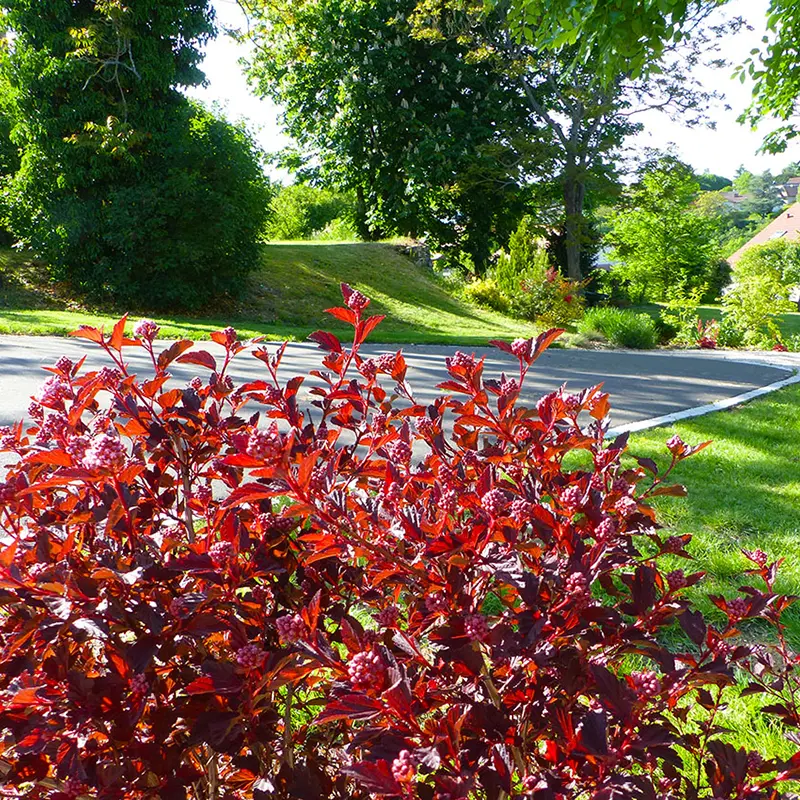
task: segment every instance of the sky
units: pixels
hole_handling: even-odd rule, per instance
[[[750,97],[750,86],[732,78],[732,67],[718,69],[700,68],[696,75],[705,86],[725,95],[725,101],[710,110],[710,117],[716,122],[716,129],[689,128],[659,112],[647,112],[638,117],[646,129],[633,140],[634,148],[654,147],[662,149],[672,146],[676,154],[700,172],[706,171],[732,178],[740,164],[755,173],[768,169],[777,172],[790,162],[800,160],[800,142],[791,145],[785,153],[776,155],[758,154],[758,149],[769,126],[753,131],[737,122],[737,116],[747,107]],[[289,144],[289,139],[281,132],[280,109],[270,101],[254,97],[250,91],[239,64],[239,59],[248,54],[248,47],[222,34],[207,45],[203,66],[207,79],[207,86],[194,88],[189,94],[207,103],[220,105],[231,119],[246,119],[256,133],[258,141],[267,152],[274,152]],[[725,16],[742,16],[751,27],[727,38],[722,53],[733,65],[744,62],[753,48],[758,47],[763,36],[768,0],[732,0],[725,8]],[[213,0],[219,22],[225,27],[241,27],[246,20],[235,0]],[[286,174],[275,173],[277,178],[286,179]]]

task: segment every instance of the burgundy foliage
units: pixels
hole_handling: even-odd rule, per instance
[[[4,431],[1,449],[18,457],[0,490],[0,785],[14,797],[62,800],[269,798],[559,799],[778,798],[782,782],[800,777],[800,757],[779,764],[728,745],[718,720],[722,692],[739,676],[791,733],[799,726],[797,660],[785,642],[780,617],[792,600],[773,593],[776,568],[762,552],[748,553],[754,585],[735,599],[715,598],[722,622],[713,628],[682,596],[702,575],[659,568],[663,556],[687,558],[688,537],[661,534],[649,499],[683,491],[666,481],[674,465],[697,450],[673,436],[666,472],[648,459],[622,461],[627,439],[605,440],[609,399],[598,386],[576,394],[555,391],[527,410],[516,402],[529,369],[560,331],[497,346],[519,359],[519,373],[499,381],[483,380],[482,360],[459,352],[449,360],[445,393],[427,408],[415,403],[402,353],[364,359],[358,349],[381,318],[364,316],[369,300],[344,286],[346,306],[329,312],[355,327],[352,347],[321,331],[312,337],[326,353],[305,402],[299,398],[303,377],[278,378],[283,350],[242,345],[231,328],[212,335],[225,351],[221,358],[182,340],[157,353],[155,325],[141,322],[127,340],[122,319],[109,336],[88,327],[76,332],[108,353],[109,366],[95,372],[61,358],[29,412],[34,423]],[[264,378],[238,387],[226,375],[231,361],[248,353],[263,362]],[[174,387],[167,370],[177,361],[207,369],[211,378]],[[135,346],[150,352],[154,373],[146,377],[131,375],[123,354]],[[775,632],[743,642],[736,628],[756,617]]]

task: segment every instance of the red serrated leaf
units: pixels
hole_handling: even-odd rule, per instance
[[[256,483],[249,483],[238,487],[232,492],[224,502],[222,506],[230,507],[250,502],[254,502],[279,496],[282,492]]]
[[[183,399],[183,391],[179,389],[175,389],[162,393],[156,400],[159,405],[164,409],[171,408],[178,404]]]
[[[488,344],[497,348],[509,354],[513,354],[512,348],[510,343],[502,340],[489,340]]]
[[[374,315],[364,321],[362,331],[362,340],[366,339],[373,330],[385,319],[385,315]]]
[[[72,463],[72,459],[66,452],[59,450],[52,450],[33,454],[25,458],[26,463],[31,464],[40,464],[56,466],[70,466]]]
[[[191,363],[203,366],[213,371],[217,372],[217,366],[216,361],[211,354],[204,350],[192,351],[179,356],[176,360],[181,363]]]
[[[679,484],[673,484],[675,485],[663,486],[659,486],[649,492],[649,496],[664,496],[683,497],[688,494],[686,487]]]
[[[18,546],[18,540],[13,540],[8,546],[0,550],[0,567],[9,568],[14,560]]]
[[[121,351],[124,340],[124,330],[128,316],[126,313],[114,326],[109,341],[109,345],[113,350]]]
[[[191,695],[202,694],[217,693],[213,680],[209,675],[204,675],[197,678],[186,687],[186,692]]]
[[[157,361],[158,369],[163,371],[179,356],[194,345],[193,341],[184,339],[173,343],[170,347],[159,354]]]
[[[102,344],[103,340],[103,333],[98,329],[90,326],[80,325],[78,329],[70,333],[70,337],[84,338],[99,344]]]
[[[343,773],[352,777],[373,795],[384,796],[399,796],[403,791],[393,776],[388,764],[385,760],[370,762],[365,761],[342,768]]]
[[[405,379],[407,371],[407,364],[401,351],[398,351],[395,357],[394,364],[391,375],[392,379],[401,384]]]
[[[542,353],[558,338],[565,332],[565,329],[555,328],[544,332],[538,336],[534,344],[529,363],[535,362]]]
[[[376,699],[360,694],[346,694],[329,703],[317,717],[314,722],[318,724],[340,720],[350,720],[354,721],[371,719],[379,715],[383,709],[381,702]]]
[[[357,318],[355,313],[350,309],[342,307],[326,308],[324,312],[339,320],[349,324],[354,325]]]
[[[608,415],[610,408],[609,396],[606,394],[600,394],[594,402],[590,411],[590,415],[597,420],[602,420]]]
[[[223,460],[223,463],[228,466],[251,468],[262,467],[265,462],[243,453],[226,456]]]
[[[330,352],[341,353],[343,349],[340,341],[334,334],[319,330],[309,335],[308,339],[317,343],[320,347],[322,349]]]

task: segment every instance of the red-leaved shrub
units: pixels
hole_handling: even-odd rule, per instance
[[[482,380],[482,361],[459,352],[449,360],[445,394],[427,408],[414,403],[402,354],[363,358],[358,348],[381,317],[363,317],[368,299],[344,286],[346,306],[330,313],[355,327],[353,347],[322,331],[312,337],[326,352],[306,411],[298,398],[303,378],[278,379],[282,353],[242,346],[232,328],[212,335],[226,353],[221,361],[184,340],[155,353],[156,326],[141,322],[129,341],[121,320],[109,337],[89,327],[76,332],[106,351],[110,366],[92,372],[61,358],[29,412],[34,424],[4,431],[1,449],[17,456],[0,490],[0,783],[11,796],[60,800],[276,798],[563,799],[778,798],[780,783],[800,775],[800,758],[780,764],[726,744],[718,717],[723,689],[743,677],[748,693],[765,693],[767,709],[789,729],[798,727],[796,658],[785,642],[779,618],[791,600],[772,593],[776,569],[761,552],[747,554],[760,585],[733,599],[714,598],[725,622],[713,628],[681,595],[701,574],[659,570],[662,555],[685,557],[689,537],[660,534],[649,500],[682,490],[664,481],[676,463],[698,450],[673,436],[666,473],[646,458],[624,468],[625,437],[606,443],[608,396],[597,387],[575,394],[556,391],[526,410],[516,403],[527,372],[560,331],[497,346],[519,359],[519,374],[499,381]],[[231,360],[247,351],[263,362],[264,378],[236,388],[226,374]],[[772,622],[771,646],[740,641],[736,627],[753,617]],[[207,368],[212,377],[174,388],[167,370],[176,360]],[[132,376],[123,354],[141,346],[153,356],[153,376]],[[573,451],[585,451],[583,470],[562,463]]]

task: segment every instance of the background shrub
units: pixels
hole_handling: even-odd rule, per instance
[[[749,585],[737,598],[712,598],[721,613],[715,627],[693,609],[683,592],[703,577],[674,567],[692,537],[664,535],[656,525],[652,496],[682,494],[668,479],[676,463],[702,449],[671,437],[663,467],[646,458],[624,466],[625,438],[606,441],[608,398],[599,388],[549,393],[528,411],[516,404],[528,371],[559,331],[498,346],[518,361],[518,380],[482,381],[482,361],[460,351],[447,361],[453,398],[437,397],[428,408],[414,403],[402,353],[364,359],[358,348],[381,318],[362,315],[369,300],[345,286],[346,306],[331,311],[355,326],[352,349],[327,332],[315,333],[331,383],[316,392],[313,415],[300,409],[300,376],[279,377],[283,351],[244,348],[232,328],[212,334],[218,349],[193,351],[188,340],[155,352],[156,324],[142,320],[127,339],[122,319],[109,336],[89,327],[77,334],[102,346],[110,363],[98,371],[60,358],[31,408],[32,423],[3,430],[0,449],[14,456],[0,489],[0,597],[0,727],[4,789],[33,798],[255,798],[502,798],[777,798],[773,788],[800,775],[797,755],[784,763],[732,748],[717,720],[725,699],[745,693],[765,698],[767,718],[796,731],[800,680],[780,619],[792,601],[773,592],[776,567],[763,552],[750,553]],[[262,377],[237,388],[225,374],[231,360],[249,352],[262,364]],[[157,374],[140,382],[126,366],[125,351],[135,345],[149,351]],[[773,646],[741,639],[737,630],[750,618],[777,628]],[[211,377],[172,387],[166,371],[177,361],[207,369]],[[565,456],[585,454],[584,467],[567,469]],[[453,414],[454,432],[445,445],[446,418]],[[269,409],[263,427],[253,404]]]
[[[266,230],[267,238],[275,240],[301,240],[315,238],[357,239],[354,229],[355,203],[351,195],[301,183],[281,187],[271,202],[272,215]],[[332,236],[325,233],[335,223],[335,231],[343,235]]]
[[[506,296],[511,313],[519,318],[540,322],[549,326],[561,326],[570,324],[581,317],[583,312],[582,284],[568,280],[550,265],[548,251],[537,239],[538,231],[531,217],[525,217],[510,238],[509,253],[501,252],[492,275],[500,291]]]
[[[695,287],[675,286],[669,291],[667,301],[659,315],[664,325],[674,328],[675,332],[673,337],[675,344],[683,346],[694,346],[697,341],[697,327],[699,320],[698,310],[707,291],[707,287],[704,285]]]
[[[637,313],[630,310],[605,307],[595,307],[587,310],[583,318],[578,324],[578,331],[585,334],[601,334],[612,344],[619,347],[638,349],[652,349],[658,342],[658,332],[654,320],[647,313]]]
[[[491,278],[473,280],[466,284],[461,291],[463,297],[468,301],[480,306],[490,308],[499,312],[508,312],[510,304],[508,299],[501,291],[495,280]]]
[[[69,283],[75,293],[99,302],[165,308],[201,306],[220,293],[236,293],[245,287],[242,277],[258,263],[257,241],[265,225],[270,193],[260,154],[249,134],[187,99],[182,89],[203,83],[201,46],[214,34],[214,10],[205,0],[139,0],[135,3],[75,3],[58,0],[17,0],[3,7],[3,24],[13,37],[13,47],[0,48],[0,111],[7,119],[11,137],[20,157],[18,167],[3,182],[3,213],[14,236],[48,264],[52,278]]]
[[[767,346],[779,337],[776,319],[781,312],[795,310],[789,299],[789,291],[792,285],[800,279],[800,245],[779,240],[747,249],[733,269],[731,286],[724,294],[722,303],[724,312],[730,326],[740,331],[744,345]]]
[[[102,170],[110,180],[82,189],[78,183],[63,182],[47,151],[28,147],[21,169],[8,181],[6,199],[11,230],[48,264],[53,279],[66,281],[79,293],[94,300],[151,308],[197,308],[219,294],[234,294],[244,286],[242,278],[259,263],[258,240],[267,219],[271,190],[263,169],[261,154],[246,130],[216,116],[196,103],[176,108],[168,129],[150,137],[148,150],[133,150],[129,159],[96,152],[93,144],[71,143],[71,158],[88,160],[84,168]]]

